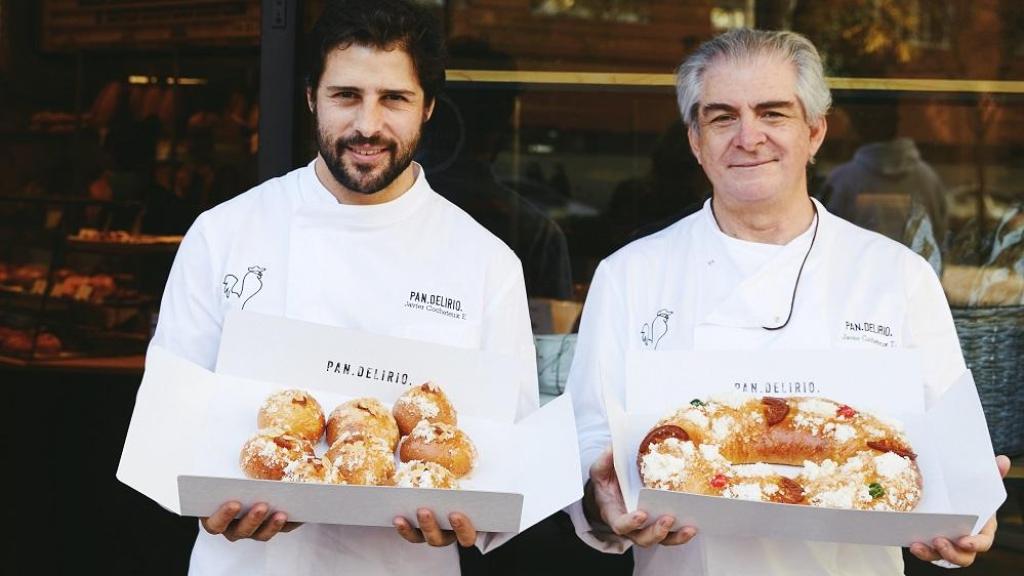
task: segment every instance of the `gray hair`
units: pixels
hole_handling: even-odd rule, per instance
[[[831,95],[825,79],[822,62],[817,50],[807,38],[794,32],[757,30],[740,28],[724,33],[704,43],[678,67],[676,74],[677,100],[684,123],[689,127],[697,129],[696,118],[705,75],[711,66],[722,60],[736,62],[761,56],[774,56],[794,65],[796,72],[796,95],[803,108],[807,123],[811,125],[815,124],[827,114],[831,104]]]

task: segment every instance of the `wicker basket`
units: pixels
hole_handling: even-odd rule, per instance
[[[952,312],[966,363],[972,371],[987,420],[994,449],[999,454],[1016,455],[1024,453],[1024,306],[987,308],[954,308]]]

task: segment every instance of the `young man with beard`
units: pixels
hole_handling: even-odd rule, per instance
[[[211,369],[214,365],[225,313],[236,308],[380,334],[515,355],[523,364],[519,411],[520,417],[538,407],[534,351],[521,265],[512,251],[456,207],[432,191],[412,158],[444,79],[443,44],[436,22],[424,11],[403,0],[344,0],[329,3],[312,31],[306,99],[315,119],[318,156],[308,165],[271,180],[199,216],[183,241],[169,276],[153,343]],[[418,530],[406,518],[395,518],[395,529],[289,524],[285,511],[268,515],[266,504],[255,504],[244,517],[234,520],[241,504],[231,501],[203,521],[189,570],[195,574],[449,574],[458,571],[458,555],[453,542],[470,547],[477,538],[471,519],[456,513],[449,517],[455,532],[441,531],[430,510],[418,510]],[[422,296],[439,304],[421,307]]]

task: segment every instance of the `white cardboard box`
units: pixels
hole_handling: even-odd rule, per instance
[[[521,368],[512,358],[438,345],[358,333],[336,328],[250,313],[232,313],[226,320],[215,374],[159,348],[151,348],[116,477],[176,514],[206,517],[225,501],[240,500],[244,510],[256,502],[268,502],[273,510],[286,510],[290,521],[389,527],[399,514],[415,524],[417,507],[432,508],[443,528],[448,528],[448,513],[463,511],[480,531],[518,533],[581,497],[578,450],[570,398],[559,398],[518,422],[514,422]],[[349,398],[371,395],[390,405],[404,389],[428,380],[441,384],[458,412],[460,427],[471,437],[480,453],[476,468],[461,481],[461,490],[446,490],[306,484],[246,479],[237,465],[242,444],[256,431],[256,411],[268,394],[284,388],[302,388],[313,394],[327,412]],[[327,450],[322,441],[317,453]]]
[[[675,530],[684,525],[696,526],[705,535],[779,538],[906,546],[940,536],[954,538],[977,532],[1005,500],[1006,492],[998,474],[982,408],[970,372],[964,373],[936,404],[926,411],[917,353],[905,350],[681,352],[632,352],[628,361],[625,407],[620,398],[605,394],[616,468],[628,510],[645,509],[652,522],[665,513],[676,516]],[[901,421],[918,458],[924,484],[923,500],[913,512],[856,511],[739,500],[642,488],[635,457],[642,438],[659,419],[693,399],[737,391],[755,396],[822,396]]]

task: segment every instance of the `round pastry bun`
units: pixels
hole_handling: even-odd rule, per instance
[[[18,266],[11,269],[9,277],[11,281],[16,284],[20,284],[27,288],[31,286],[36,280],[46,277],[46,270],[43,266],[36,264],[25,264],[27,265]]]
[[[399,457],[402,462],[417,460],[437,463],[451,471],[457,477],[462,477],[471,471],[475,464],[476,449],[466,434],[454,426],[442,423],[431,423],[422,419],[410,433],[403,438],[399,450]]]
[[[325,426],[325,419],[321,406],[313,396],[302,390],[291,389],[275,392],[266,399],[259,410],[257,418],[257,426],[261,429],[277,429],[282,430],[289,434],[302,437],[312,443],[317,443],[324,434]]]
[[[350,432],[344,432],[331,446],[323,458],[329,469],[328,474],[329,481],[336,484],[367,485],[390,485],[395,471],[394,453],[389,447],[386,440],[376,436]]]
[[[280,430],[262,430],[252,437],[244,444],[240,454],[240,466],[247,477],[255,479],[280,480],[283,478],[285,469],[292,463],[304,461],[315,456],[313,445],[306,439],[284,433]]]
[[[327,422],[326,432],[328,446],[333,446],[344,432],[376,436],[385,440],[389,448],[393,452],[398,443],[399,433],[397,423],[385,405],[375,398],[365,397],[351,400],[336,407],[332,412]]]
[[[395,486],[405,487],[449,489],[455,489],[459,487],[458,480],[453,473],[446,468],[433,462],[427,462],[419,460],[412,460],[400,464],[395,474]]]
[[[307,457],[306,459],[293,461],[284,469],[284,474],[282,479],[286,481],[310,483],[329,483],[329,466],[325,464],[321,458],[315,457]]]
[[[0,348],[19,354],[27,354],[33,351],[33,341],[31,332],[8,329],[0,332]],[[35,335],[35,353],[39,355],[53,355],[59,353],[62,348],[62,343],[57,336],[49,332],[41,332]]]
[[[27,332],[15,332],[5,337],[2,343],[3,349],[10,352],[21,354],[26,354],[32,351],[32,338]]]
[[[411,388],[401,395],[394,404],[392,412],[402,436],[408,435],[422,419],[432,423],[445,423],[453,426],[457,425],[457,415],[444,392],[432,382],[427,382],[418,386]]]
[[[40,354],[50,355],[59,353],[62,347],[62,343],[58,337],[52,333],[48,332],[41,332],[36,337],[36,352]]]

